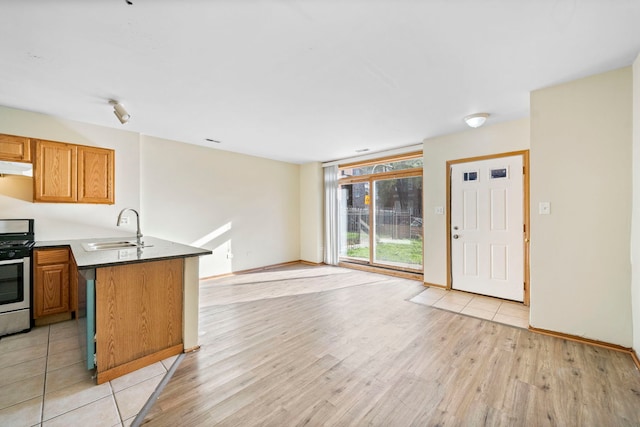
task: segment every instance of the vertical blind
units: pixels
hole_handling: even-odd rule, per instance
[[[338,235],[339,226],[338,221],[338,208],[339,204],[338,195],[338,165],[324,167],[325,214],[325,241],[324,262],[329,265],[337,265],[339,260]]]

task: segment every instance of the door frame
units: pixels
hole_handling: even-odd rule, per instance
[[[523,238],[523,246],[524,262],[523,267],[524,275],[523,279],[524,295],[523,304],[529,307],[530,289],[530,266],[529,259],[530,237],[530,196],[529,187],[530,183],[529,174],[529,150],[523,150],[479,156],[467,158],[446,161],[446,228],[447,280],[446,289],[452,289],[451,221],[451,166],[456,164],[515,156],[522,156],[523,170],[523,219],[524,223]]]

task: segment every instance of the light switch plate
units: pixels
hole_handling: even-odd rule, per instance
[[[444,207],[442,206],[436,206],[434,210],[435,214],[440,215],[444,215]]]
[[[542,215],[548,215],[551,213],[550,208],[550,202],[540,202],[539,205],[539,214]]]

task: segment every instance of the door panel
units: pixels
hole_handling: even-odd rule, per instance
[[[517,301],[524,301],[524,238],[523,227],[524,221],[523,160],[521,155],[451,165],[451,248],[452,288]]]
[[[507,279],[508,258],[507,253],[507,246],[503,245],[491,245],[491,279],[503,280]]]
[[[473,190],[464,190],[463,223],[463,230],[476,230],[478,225],[477,217],[478,215],[478,205],[477,190],[473,189]]]
[[[464,256],[463,273],[465,277],[476,277],[478,274],[478,266],[479,262],[478,255],[478,245],[474,243],[463,243],[464,252]]]
[[[506,206],[507,202],[506,197],[506,189],[491,189],[491,208],[490,212],[491,222],[491,230],[496,231],[503,231],[507,229],[507,211]]]

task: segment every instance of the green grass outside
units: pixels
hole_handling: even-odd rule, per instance
[[[410,244],[384,243],[378,243],[376,246],[376,260],[381,261],[396,262],[422,265],[422,256],[423,244],[422,240],[411,240]],[[352,257],[369,259],[369,247],[361,247],[347,250],[347,256]]]
[[[347,239],[350,240],[359,240],[360,238],[360,233],[358,232],[347,232]]]

